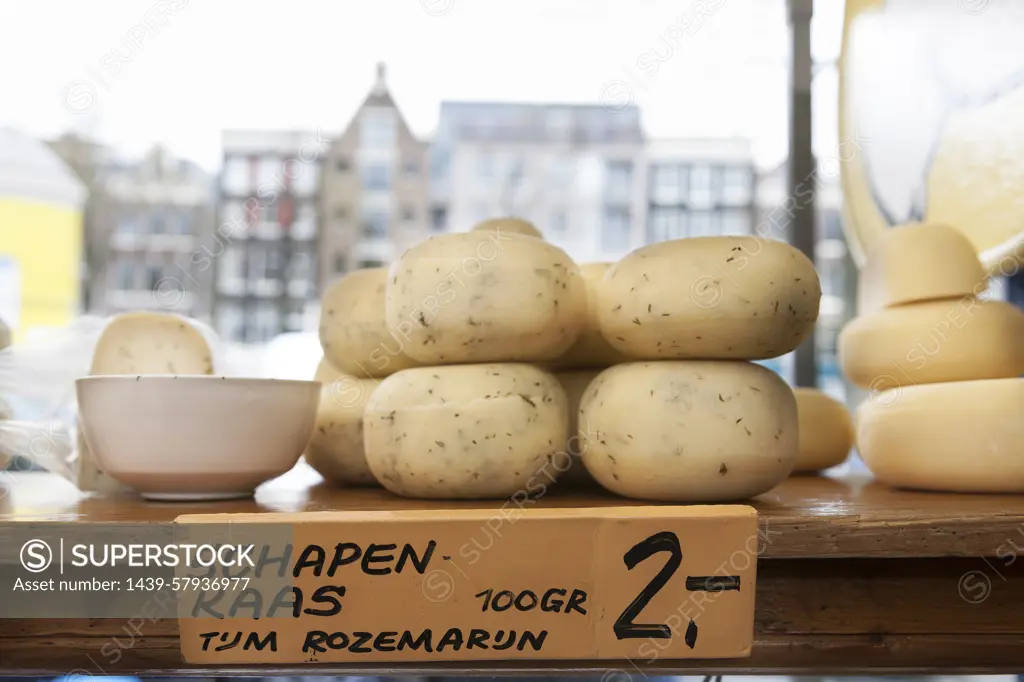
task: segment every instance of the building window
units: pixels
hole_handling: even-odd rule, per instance
[[[154,208],[150,210],[149,223],[149,230],[150,234],[159,235],[167,233],[167,217],[163,209]]]
[[[230,290],[237,283],[244,281],[244,253],[241,247],[233,246],[228,246],[217,261],[217,271],[220,288],[224,290]]]
[[[672,205],[684,203],[688,187],[686,167],[676,164],[660,164],[652,167],[651,176],[651,198],[654,203]]]
[[[226,194],[247,194],[250,190],[250,160],[246,157],[240,157],[234,156],[226,158],[223,168],[221,178],[221,185]]]
[[[715,228],[713,217],[721,217],[710,211],[692,211],[689,216],[689,236],[694,237],[702,237],[715,235],[717,231]]]
[[[262,157],[258,162],[257,185],[258,189],[272,190],[275,191],[283,185],[282,163],[281,159],[274,157]]]
[[[362,218],[362,235],[367,238],[386,238],[388,234],[388,213],[381,210],[365,209]]]
[[[257,306],[253,319],[253,340],[259,342],[269,341],[279,334],[281,330],[281,323],[279,311],[273,303],[262,303]]]
[[[676,207],[652,207],[649,213],[648,224],[648,240],[652,243],[679,239],[687,236],[688,226],[687,215],[685,211]]]
[[[371,259],[364,259],[359,262],[359,268],[364,269],[384,267],[385,263],[383,261]]]
[[[156,290],[163,276],[161,266],[158,264],[147,264],[145,267],[146,278],[145,289],[152,291]]]
[[[113,272],[114,282],[114,289],[120,291],[131,291],[136,289],[136,264],[129,260],[120,260],[116,262]]]
[[[117,230],[117,234],[128,235],[138,234],[138,214],[132,210],[124,210],[118,215]]]
[[[728,167],[723,170],[721,195],[723,203],[734,206],[746,205],[752,202],[752,173],[749,168],[741,167]]]
[[[345,254],[341,253],[337,253],[334,257],[333,264],[333,270],[335,274],[343,274],[346,270],[346,259]]]
[[[381,108],[382,109],[367,109],[363,111],[360,120],[360,149],[366,151],[389,151],[396,145],[396,132],[397,124],[394,110]]]
[[[335,168],[337,172],[342,174],[347,173],[350,169],[350,161],[346,158],[340,158],[335,161]]]
[[[633,164],[629,162],[609,162],[606,168],[605,197],[616,202],[623,202],[628,203],[632,197]]]
[[[551,158],[550,167],[550,181],[553,188],[563,191],[568,190],[572,187],[574,178],[574,171],[575,167],[573,161],[570,157],[563,155],[556,155]]]
[[[690,175],[689,202],[693,207],[704,208],[711,206],[712,188],[711,168],[705,165],[702,164],[693,166]],[[693,227],[693,223],[691,220],[691,231]]]
[[[751,234],[750,214],[745,210],[730,209],[722,212],[721,216],[722,224],[721,234],[725,235],[747,235]]]
[[[442,233],[446,231],[447,213],[446,208],[433,208],[431,211],[431,216],[430,227],[432,232],[437,233]]]
[[[386,164],[373,163],[371,164],[365,164],[362,169],[363,186],[365,190],[372,191],[388,191],[390,188],[390,169]]]
[[[237,341],[242,339],[244,331],[244,321],[242,312],[240,308],[237,304],[229,302],[225,302],[218,305],[217,324],[217,329],[220,336],[228,340]]]
[[[628,209],[609,207],[605,209],[601,232],[601,246],[603,251],[611,253],[617,253],[629,250],[630,246],[630,213]]]
[[[411,206],[407,205],[403,207],[402,214],[403,220],[407,221],[411,221],[415,220],[416,214],[415,209]]]
[[[284,166],[284,170],[293,192],[298,196],[307,197],[315,193],[318,182],[318,175],[319,169],[317,163],[294,158],[288,160]]]

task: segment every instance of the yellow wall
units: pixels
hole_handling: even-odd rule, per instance
[[[12,257],[19,263],[21,270],[21,320],[7,322],[16,330],[13,340],[16,342],[24,338],[26,331],[37,326],[62,326],[68,324],[76,315],[80,299],[80,276],[82,240],[82,213],[75,209],[53,206],[0,196],[0,254]]]

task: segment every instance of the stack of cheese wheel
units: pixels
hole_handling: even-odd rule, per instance
[[[811,261],[786,243],[753,237],[708,237],[665,242],[637,249],[610,268],[598,286],[598,319],[602,336],[619,352],[642,361],[619,364],[597,375],[582,398],[579,416],[585,466],[602,486],[619,494],[635,498],[682,502],[738,500],[765,492],[789,475],[796,461],[798,442],[797,407],[793,392],[776,373],[750,361],[774,358],[792,351],[811,331],[817,319],[821,293],[819,280]]]
[[[854,384],[870,390],[870,397],[857,409],[856,440],[861,457],[880,481],[897,487],[966,492],[1024,492],[1024,354],[1024,312],[1004,302],[980,299],[988,281],[971,243],[957,231],[943,226],[914,224],[887,231],[867,256],[858,294],[859,316],[840,333],[839,353],[842,370]]]
[[[105,325],[95,347],[90,368],[90,375],[212,375],[214,371],[213,353],[209,343],[195,322],[181,316],[167,313],[139,312],[116,315]],[[103,472],[87,445],[79,428],[77,440],[76,483],[82,491],[99,492],[114,492],[126,488]]]
[[[538,366],[559,359],[579,337],[587,304],[579,267],[561,250],[544,241],[534,226],[520,219],[501,219],[482,223],[468,233],[435,236],[407,250],[389,270],[363,270],[347,276],[329,288],[322,304],[321,338],[326,360],[321,381],[333,370],[340,376],[324,384],[320,420],[306,458],[328,480],[349,485],[376,481],[398,495],[428,498],[472,498],[507,497],[521,491],[543,489],[568,465],[554,459],[563,450],[569,433],[566,393],[554,376]]]

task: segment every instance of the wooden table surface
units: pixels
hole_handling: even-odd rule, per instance
[[[1024,672],[1024,562],[1016,559],[1024,547],[1024,496],[938,494],[894,490],[865,478],[794,477],[751,502],[758,510],[764,541],[758,567],[754,649],[750,658],[724,661],[578,662],[504,664],[449,664],[442,666],[307,666],[279,670],[231,668],[215,671],[186,667],[180,659],[176,620],[147,623],[141,636],[126,634],[123,620],[0,620],[0,669],[8,674],[55,674],[75,670],[92,674],[331,674],[380,673],[522,674],[619,670],[628,675],[661,672],[797,673]],[[47,474],[0,475],[0,524],[31,522],[108,523],[112,521],[167,522],[184,513],[287,511],[495,508],[499,502],[425,502],[400,499],[379,490],[338,490],[297,471],[259,489],[255,499],[204,503],[150,503],[133,496],[84,497],[63,480]],[[638,504],[597,491],[566,491],[553,488],[536,501],[535,507],[594,507]]]

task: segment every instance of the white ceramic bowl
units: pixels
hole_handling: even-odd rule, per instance
[[[91,376],[75,381],[80,422],[88,446],[106,473],[137,490],[144,498],[164,500],[218,499],[249,496],[259,484],[287,472],[295,465],[311,438],[320,396],[320,382],[197,376],[146,375],[138,376]]]

